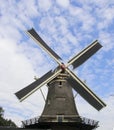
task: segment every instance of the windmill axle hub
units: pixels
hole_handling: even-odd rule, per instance
[[[63,62],[60,66],[60,67],[62,70],[62,72],[65,72],[66,67],[64,63]]]

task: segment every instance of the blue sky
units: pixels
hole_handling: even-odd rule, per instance
[[[113,109],[114,105],[114,89],[113,85],[114,81],[114,41],[114,0],[103,0],[91,0],[93,1],[85,0],[81,0],[77,1],[73,0],[54,0],[56,1],[48,0],[0,0],[0,91],[0,104],[5,110],[5,117],[14,120],[19,126],[21,123],[20,121],[40,115],[44,106],[44,102],[40,91],[36,92],[24,101],[20,103],[15,96],[14,93],[34,81],[34,76],[40,77],[41,76],[51,69],[57,66],[56,62],[39,47],[25,32],[33,27],[50,47],[66,62],[87,46],[97,38],[103,46],[98,52],[82,65],[78,68],[74,70],[75,74],[79,76],[84,82],[85,79],[87,84],[108,106],[99,112],[93,108],[84,100],[78,95],[75,100],[77,104],[78,110],[80,115],[100,121],[98,130],[102,130],[113,129],[114,111]],[[46,86],[42,87],[43,91],[46,96],[47,90]],[[87,108],[85,112],[85,107]]]

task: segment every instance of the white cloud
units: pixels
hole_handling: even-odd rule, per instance
[[[57,4],[58,4],[63,7],[66,8],[69,6],[70,2],[69,0],[56,0]]]
[[[13,93],[17,90],[23,86],[23,84],[27,84],[27,79],[31,81],[32,80],[30,80],[33,75],[35,75],[35,74],[34,70],[33,70],[31,65],[24,55],[18,53],[18,46],[12,41],[10,39],[4,40],[1,39],[2,44],[0,46],[1,51],[0,52],[0,64],[1,62],[0,66],[1,80],[1,85],[2,89],[1,93],[7,91],[9,93]],[[18,83],[20,84],[17,84]]]
[[[114,35],[110,33],[102,31],[100,32],[99,33],[99,39],[101,39],[101,42],[103,46],[103,50],[108,51],[114,48],[113,44],[114,40],[112,38]]]
[[[99,30],[107,29],[109,29],[107,28],[113,24],[114,16],[113,11],[114,13],[113,5],[112,7],[108,6],[105,6],[107,7],[101,8],[96,9],[96,12],[98,16],[99,20],[98,25],[97,25]]]
[[[0,76],[1,80],[0,84],[1,88],[0,95],[0,103],[6,111],[6,117],[13,118],[14,118],[14,115],[16,119],[16,113],[12,115],[11,113],[14,111],[18,112],[21,111],[21,112],[25,110],[23,109],[26,109],[26,107],[21,110],[19,107],[20,107],[19,102],[17,103],[18,100],[17,99],[14,95],[15,92],[27,85],[34,80],[33,79],[33,78],[36,74],[33,69],[30,63],[26,58],[24,55],[18,53],[18,47],[12,40],[8,39],[0,39],[1,42],[0,47],[0,71],[1,75]],[[18,115],[19,119],[17,118],[18,121],[20,118]],[[12,111],[9,110],[13,109],[12,110]],[[8,112],[8,116],[7,114]],[[26,116],[26,113],[25,114]]]
[[[51,0],[45,0],[47,1],[43,0],[38,0],[38,3],[40,10],[47,11],[51,8],[52,2],[51,4]]]
[[[19,1],[19,3],[17,3],[17,5],[20,11],[20,12],[22,16],[22,11],[24,16],[25,15],[27,17],[31,18],[38,17],[39,14],[37,6],[37,2],[34,0],[29,0],[27,1]],[[48,3],[49,3],[49,2],[48,1]]]

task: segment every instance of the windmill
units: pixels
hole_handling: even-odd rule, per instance
[[[69,66],[72,65],[74,70],[82,64],[94,54],[102,47],[100,43],[96,40],[78,54],[75,56],[65,64],[62,61],[61,57],[56,54],[42,39],[33,28],[32,29],[27,31],[27,34],[43,49],[58,63],[58,66],[53,70],[48,71],[47,73],[26,87],[15,93],[15,94],[20,101],[24,100],[29,96],[40,88],[44,85],[47,84],[48,88],[48,92],[46,101],[44,109],[37,123],[36,122],[38,128],[39,124],[44,124],[41,126],[51,126],[52,129],[70,129],[80,130],[85,128],[89,130],[95,128],[95,124],[91,125],[93,124],[87,123],[89,124],[84,123],[81,117],[80,117],[75,104],[73,96],[72,88],[77,92],[92,106],[98,111],[107,105],[100,99],[100,98],[89,89],[85,83],[80,80],[78,76],[76,76],[72,70],[70,70]],[[33,125],[29,124],[29,128],[31,125],[33,129],[35,125]],[[73,127],[71,128],[71,127],[72,122],[74,124]],[[55,124],[53,125],[56,121],[56,126]],[[65,127],[63,124],[66,124]],[[67,127],[69,126],[70,128]]]

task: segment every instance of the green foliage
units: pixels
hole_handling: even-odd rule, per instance
[[[2,107],[0,107],[0,116],[1,118],[4,114],[4,109],[3,111]]]
[[[15,123],[13,121],[6,119],[4,119],[4,111],[2,107],[0,107],[0,126],[4,126],[13,127],[17,127]]]

